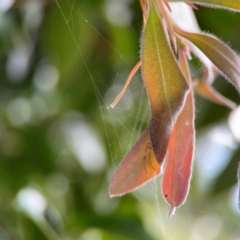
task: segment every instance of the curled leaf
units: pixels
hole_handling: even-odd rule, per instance
[[[239,11],[240,11],[240,0],[167,0],[170,2],[179,2],[179,1],[183,2],[194,3],[202,5],[210,6],[215,7],[223,7],[234,10]]]
[[[125,92],[133,77],[136,73],[141,65],[141,61],[139,61],[134,67],[129,75],[123,88],[119,94],[115,99],[113,103],[111,104],[110,105],[111,108],[114,108],[117,104]]]
[[[176,32],[181,36],[185,38],[191,42],[199,48],[215,65],[229,80],[236,88],[240,93],[240,59],[236,53],[234,51],[221,41],[215,37],[208,34],[191,33],[183,31],[179,29],[176,29]]]
[[[194,89],[198,94],[216,103],[227,107],[231,109],[233,109],[237,107],[237,105],[232,101],[222,95],[209,85],[206,83],[200,80],[201,81],[198,81]]]
[[[174,213],[174,208],[181,206],[184,202],[187,196],[189,188],[192,170],[193,155],[195,142],[194,119],[194,107],[193,92],[191,87],[191,89],[187,96],[185,104],[175,124],[169,140],[168,148],[166,165],[163,176],[162,185],[162,189],[163,195],[166,201],[172,206],[170,212],[169,217]],[[188,70],[187,61],[182,51],[180,51],[180,65],[182,69],[190,83],[190,75]]]
[[[153,152],[150,137],[150,131],[148,127],[141,136],[129,152],[122,161],[115,172],[110,184],[109,193],[111,197],[120,196],[134,190],[153,178],[157,176],[160,172],[160,168],[158,163]]]
[[[170,134],[177,117],[182,109],[187,94],[189,90],[189,87],[181,71],[169,45],[161,19],[158,14],[158,10],[155,5],[155,1],[151,0],[149,2],[149,15],[142,39],[142,50],[141,54],[142,58],[142,74],[150,102],[152,118],[150,124],[150,135],[153,148],[157,161],[161,164],[166,154]]]

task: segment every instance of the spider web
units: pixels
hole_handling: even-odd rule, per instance
[[[81,6],[77,8],[74,0],[64,0],[64,4],[68,4],[70,10],[66,13],[61,6],[62,2],[55,0],[56,6],[58,7],[76,47],[87,72],[97,99],[107,141],[107,146],[112,164],[112,173],[117,166],[124,155],[125,155],[148,124],[150,115],[147,97],[140,73],[136,74],[126,92],[117,106],[113,109],[108,107],[120,91],[124,83],[134,64],[127,59],[111,42],[102,35],[91,21],[82,13],[89,1],[82,1]],[[193,175],[192,187],[186,203],[176,213],[171,219],[167,218],[169,208],[163,200],[161,196],[160,184],[161,179],[157,178],[133,193],[135,197],[139,202],[139,211],[144,227],[154,239],[231,239],[233,240],[240,239],[240,224],[237,213],[232,210],[229,203],[231,198],[236,198],[236,188],[233,189],[231,193],[225,192],[220,196],[211,199],[206,193],[200,193],[196,190],[197,186],[196,182],[201,180],[193,180],[198,177],[198,164],[195,164],[195,171]],[[107,85],[99,72],[88,57],[84,52],[77,40],[75,31],[73,26],[78,20],[86,24],[88,29],[96,33],[114,53],[117,56],[112,65],[116,72],[110,85]],[[105,2],[115,6],[115,9],[122,18],[123,24],[127,26],[136,34],[128,14],[119,7],[119,0],[110,0]],[[123,4],[130,5],[132,1],[123,1]],[[135,13],[131,12],[135,18]],[[141,23],[141,19],[137,20]]]

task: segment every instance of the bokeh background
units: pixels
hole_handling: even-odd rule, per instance
[[[181,240],[240,239],[240,214],[238,207],[237,167],[240,157],[239,143],[233,135],[228,125],[229,110],[196,96],[196,122],[197,140],[194,169],[190,193],[186,203],[171,218],[167,217],[169,208],[161,197],[160,177],[136,191],[121,198],[110,199],[108,195],[108,186],[112,175],[118,164],[149,122],[149,108],[145,90],[140,73],[137,73],[120,103],[113,109],[108,108],[123,85],[132,68],[139,59],[139,49],[142,24],[141,12],[138,0],[0,0],[0,192],[0,240],[126,240],[130,239],[149,240],[174,239]],[[222,10],[201,7],[196,13],[201,29],[217,35],[240,53],[240,14]],[[220,76],[213,84],[221,93],[239,104],[239,93]],[[194,74],[201,70],[201,65],[194,58],[191,65]]]

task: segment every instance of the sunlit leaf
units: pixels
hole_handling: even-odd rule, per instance
[[[227,107],[231,109],[233,109],[237,107],[237,105],[232,101],[222,95],[218,92],[212,87],[203,81],[199,80],[201,81],[198,81],[194,89],[198,94],[216,103]]]
[[[165,156],[170,135],[174,124],[183,106],[186,95],[189,89],[188,85],[181,71],[171,50],[161,21],[158,14],[154,1],[151,0],[149,7],[149,17],[143,34],[142,43],[142,73],[145,84],[150,102],[152,116],[150,126],[150,134],[154,152],[159,164],[161,164]]]
[[[176,29],[177,33],[181,36],[192,42],[195,45],[212,61],[215,65],[230,81],[237,89],[240,93],[240,59],[234,51],[225,44],[218,39],[213,36],[207,34],[191,33],[186,32],[178,29]]]
[[[223,7],[228,8],[234,10],[240,11],[240,0],[167,0],[170,2],[185,2],[194,3],[202,5],[210,6],[215,7]]]
[[[157,176],[160,172],[160,168],[153,151],[151,142],[150,137],[150,131],[148,127],[140,137],[128,154],[127,154],[118,167],[112,179],[110,186],[109,193],[111,197],[115,196],[119,196],[132,191],[153,178]]]
[[[191,87],[191,91],[188,93],[185,104],[175,124],[172,132],[170,138],[168,147],[167,158],[166,166],[164,171],[162,183],[162,191],[165,199],[172,207],[170,213],[172,215],[175,207],[181,206],[184,202],[187,196],[189,188],[192,170],[192,165],[194,148],[195,142],[194,119],[194,107],[193,92]],[[188,70],[187,61],[185,57],[183,52],[180,52],[180,65],[190,83],[190,75]]]

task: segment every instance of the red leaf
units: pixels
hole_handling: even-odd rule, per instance
[[[237,106],[236,104],[227,98],[222,95],[218,92],[212,87],[203,81],[199,80],[197,83],[197,84],[194,89],[198,94],[216,103],[227,107],[231,109],[235,109]]]
[[[162,191],[165,199],[172,207],[170,215],[174,212],[174,208],[179,206],[183,204],[185,200],[188,193],[190,183],[192,168],[192,164],[194,148],[195,141],[194,120],[194,106],[193,95],[192,88],[187,97],[184,107],[177,120],[171,134],[168,146],[168,155],[166,165],[163,176],[162,185]],[[186,58],[180,50],[180,65],[185,73],[188,68]],[[189,80],[189,73],[188,78]]]
[[[110,184],[109,193],[111,197],[120,196],[134,190],[153,178],[157,176],[160,172],[160,168],[158,163],[153,152],[150,137],[150,132],[148,127],[141,136],[129,152],[122,161],[115,172]]]

